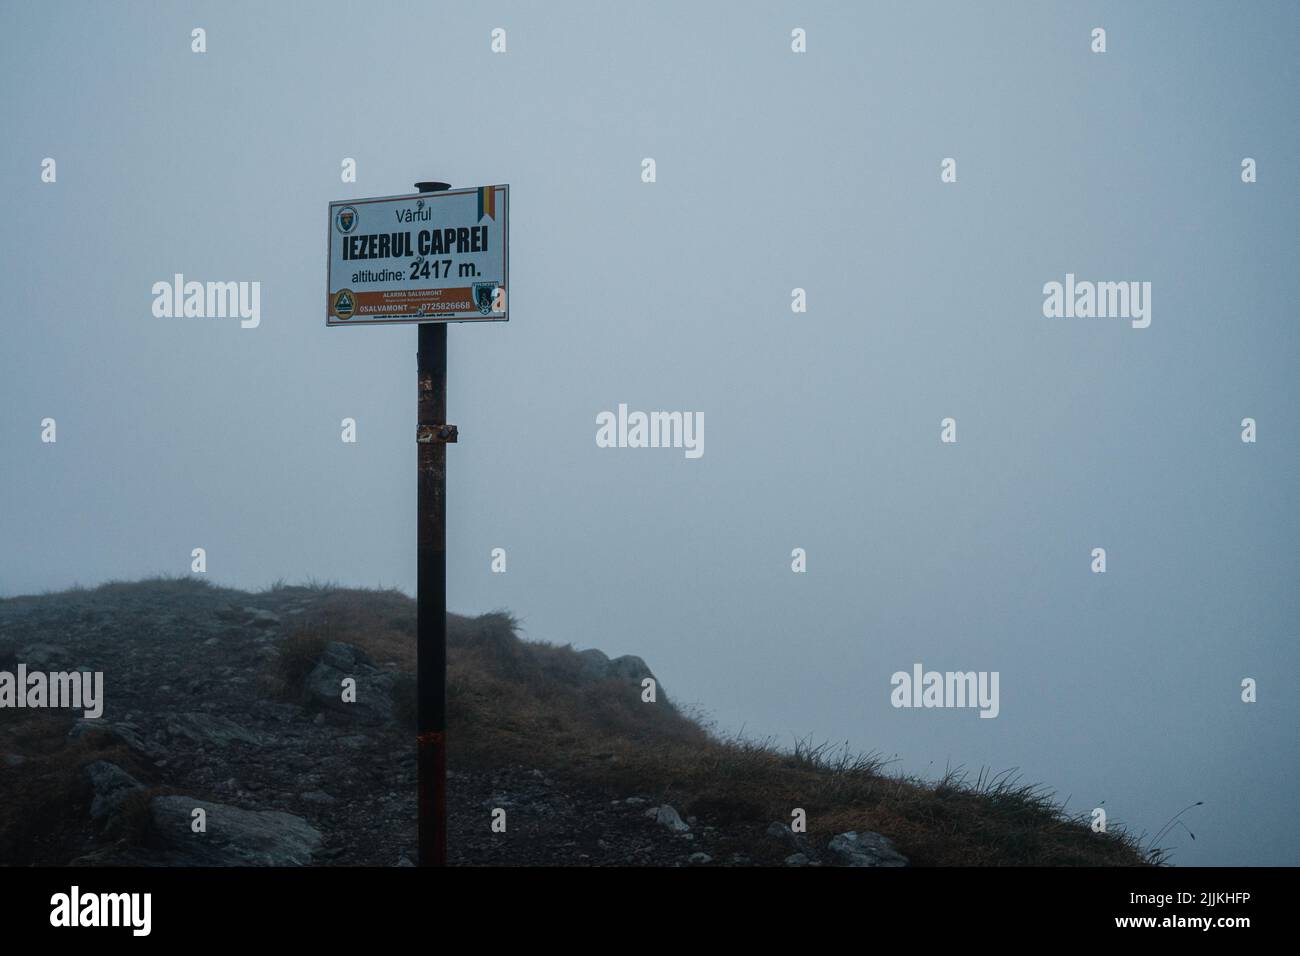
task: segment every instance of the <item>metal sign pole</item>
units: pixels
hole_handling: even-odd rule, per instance
[[[447,321],[508,321],[509,221],[509,184],[495,184],[452,190],[448,182],[416,182],[419,195],[343,199],[329,203],[326,327],[406,323],[418,324],[417,379],[417,683],[418,853],[420,866],[440,866],[446,863],[446,671],[447,667],[446,550],[446,445],[458,441],[457,427],[446,423]]]
[[[447,324],[440,321],[418,324],[418,398],[417,431],[418,466],[417,571],[417,734],[419,786],[418,807],[418,850],[420,866],[443,866],[446,858],[446,444],[457,441],[457,427],[446,424]],[[446,182],[416,182],[419,192],[435,192],[450,188]]]

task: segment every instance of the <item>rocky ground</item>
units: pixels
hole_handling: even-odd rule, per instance
[[[344,642],[331,642],[308,664],[301,691],[286,695],[278,685],[291,636],[325,593],[315,588],[281,588],[255,594],[208,587],[160,586],[143,583],[0,601],[0,671],[102,671],[106,678],[103,716],[93,720],[71,712],[0,709],[0,863],[195,865],[411,865],[415,853],[416,773],[413,732],[402,718],[400,669]],[[548,770],[514,763],[449,772],[449,863],[471,865],[906,865],[887,839],[864,830],[815,840],[791,832],[787,824],[729,829],[725,822],[682,816],[645,793],[611,793]],[[357,680],[357,701],[342,703],[339,688],[347,676]],[[505,810],[505,832],[493,832],[493,811]],[[194,833],[195,809],[204,810],[207,832]]]

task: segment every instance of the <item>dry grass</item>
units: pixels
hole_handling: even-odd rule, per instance
[[[280,655],[270,673],[263,676],[263,688],[269,695],[293,702],[302,701],[306,679],[317,663],[329,642],[333,639],[325,627],[305,623],[290,632],[280,647]]]
[[[415,667],[415,643],[416,623],[414,602],[398,590],[333,589],[319,584],[302,589],[312,600],[307,626],[322,635],[325,640],[337,640],[361,646],[377,664],[413,671]]]
[[[27,759],[19,768],[0,768],[0,831],[0,864],[65,865],[70,850],[82,844],[93,792],[82,768],[97,760],[107,760],[142,780],[150,779],[148,770],[128,747],[111,735],[92,730],[71,741],[66,736],[75,719],[57,711],[3,710],[0,715],[10,715],[0,723],[0,753],[19,754]],[[134,826],[135,815],[123,813],[119,829],[108,836],[124,836],[120,826]]]
[[[1068,815],[1045,788],[1020,783],[1013,773],[965,775],[959,768],[935,784],[888,772],[880,758],[802,740],[790,751],[766,741],[719,737],[660,697],[658,704],[643,704],[636,681],[589,679],[573,648],[520,640],[514,618],[497,612],[475,618],[448,615],[448,756],[454,768],[519,763],[546,769],[619,796],[645,794],[718,824],[756,835],[773,820],[788,822],[793,806],[806,809],[810,833],[824,837],[847,830],[868,829],[888,834],[915,865],[1137,865],[1161,862],[1161,854],[1112,824],[1109,834],[1093,834],[1084,817]],[[375,660],[409,673],[415,669],[415,603],[397,591],[324,590],[312,612],[329,622],[330,638],[361,646]],[[399,691],[397,708],[409,725],[414,722],[414,683],[408,680]]]

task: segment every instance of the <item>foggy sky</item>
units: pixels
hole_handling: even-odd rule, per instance
[[[1214,4],[574,4],[3,4],[1,20],[4,338],[0,353],[0,595],[189,571],[191,549],[205,547],[212,582],[253,589],[311,578],[414,591],[415,328],[325,328],[326,203],[408,192],[416,179],[511,184],[511,321],[449,328],[449,417],[461,434],[448,453],[449,604],[458,613],[510,608],[533,638],[644,656],[674,700],[704,708],[724,731],[842,741],[899,758],[893,767],[934,778],[951,765],[1016,769],[1087,811],[1103,801],[1112,821],[1153,832],[1187,803],[1206,801],[1167,842],[1178,864],[1298,864],[1297,830],[1297,420],[1297,56],[1300,16],[1294,3]],[[1001,672],[1001,714],[891,708],[889,675],[912,667]],[[178,273],[202,281],[261,281],[261,323],[153,317],[151,286]],[[1043,317],[1043,285],[1066,277],[1152,282],[1152,323]],[[596,415],[618,407],[703,412],[706,453],[596,447]],[[492,28],[507,29],[508,54],[488,51]],[[790,53],[791,28],[807,29],[808,53]],[[939,421],[956,418],[958,443],[939,442]],[[1107,574],[1089,572],[1092,548],[1107,548]],[[1258,680],[1259,703],[1240,702],[1242,678]],[[492,548],[507,549],[508,573],[490,573]],[[1108,52],[1089,52],[1094,26],[1107,28]],[[942,158],[957,159],[958,182],[939,182]],[[57,444],[39,442],[44,417],[58,420]],[[342,418],[357,419],[359,442],[340,442]],[[807,549],[808,573],[790,572],[792,548]],[[358,183],[339,182],[344,157],[357,159]],[[1245,416],[1258,420],[1258,443],[1239,441]],[[192,28],[206,28],[208,53],[190,52]],[[58,183],[40,182],[42,158],[57,160]],[[1259,182],[1240,182],[1245,156],[1258,160]],[[791,313],[794,287],[807,289],[808,313]],[[641,182],[642,158],[656,159],[657,183]]]

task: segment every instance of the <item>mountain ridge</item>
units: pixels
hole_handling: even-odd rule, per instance
[[[256,594],[176,577],[0,599],[0,670],[13,667],[105,672],[104,714],[98,721],[70,711],[0,709],[0,864],[283,865],[405,865],[413,862],[415,839],[415,601],[398,591],[278,584]],[[1067,815],[1043,788],[1019,784],[1009,773],[965,779],[958,770],[933,784],[886,772],[882,759],[803,741],[785,751],[765,741],[721,737],[675,705],[658,683],[655,701],[643,700],[643,681],[656,679],[644,659],[521,639],[509,613],[448,617],[449,862],[459,864],[606,865],[1139,865],[1163,862],[1163,855],[1119,828],[1093,834],[1085,818]],[[204,810],[207,840],[191,831],[195,810]],[[343,678],[355,680],[356,702],[340,699]],[[494,811],[504,811],[505,832],[493,832]],[[800,810],[807,833],[790,829]]]

